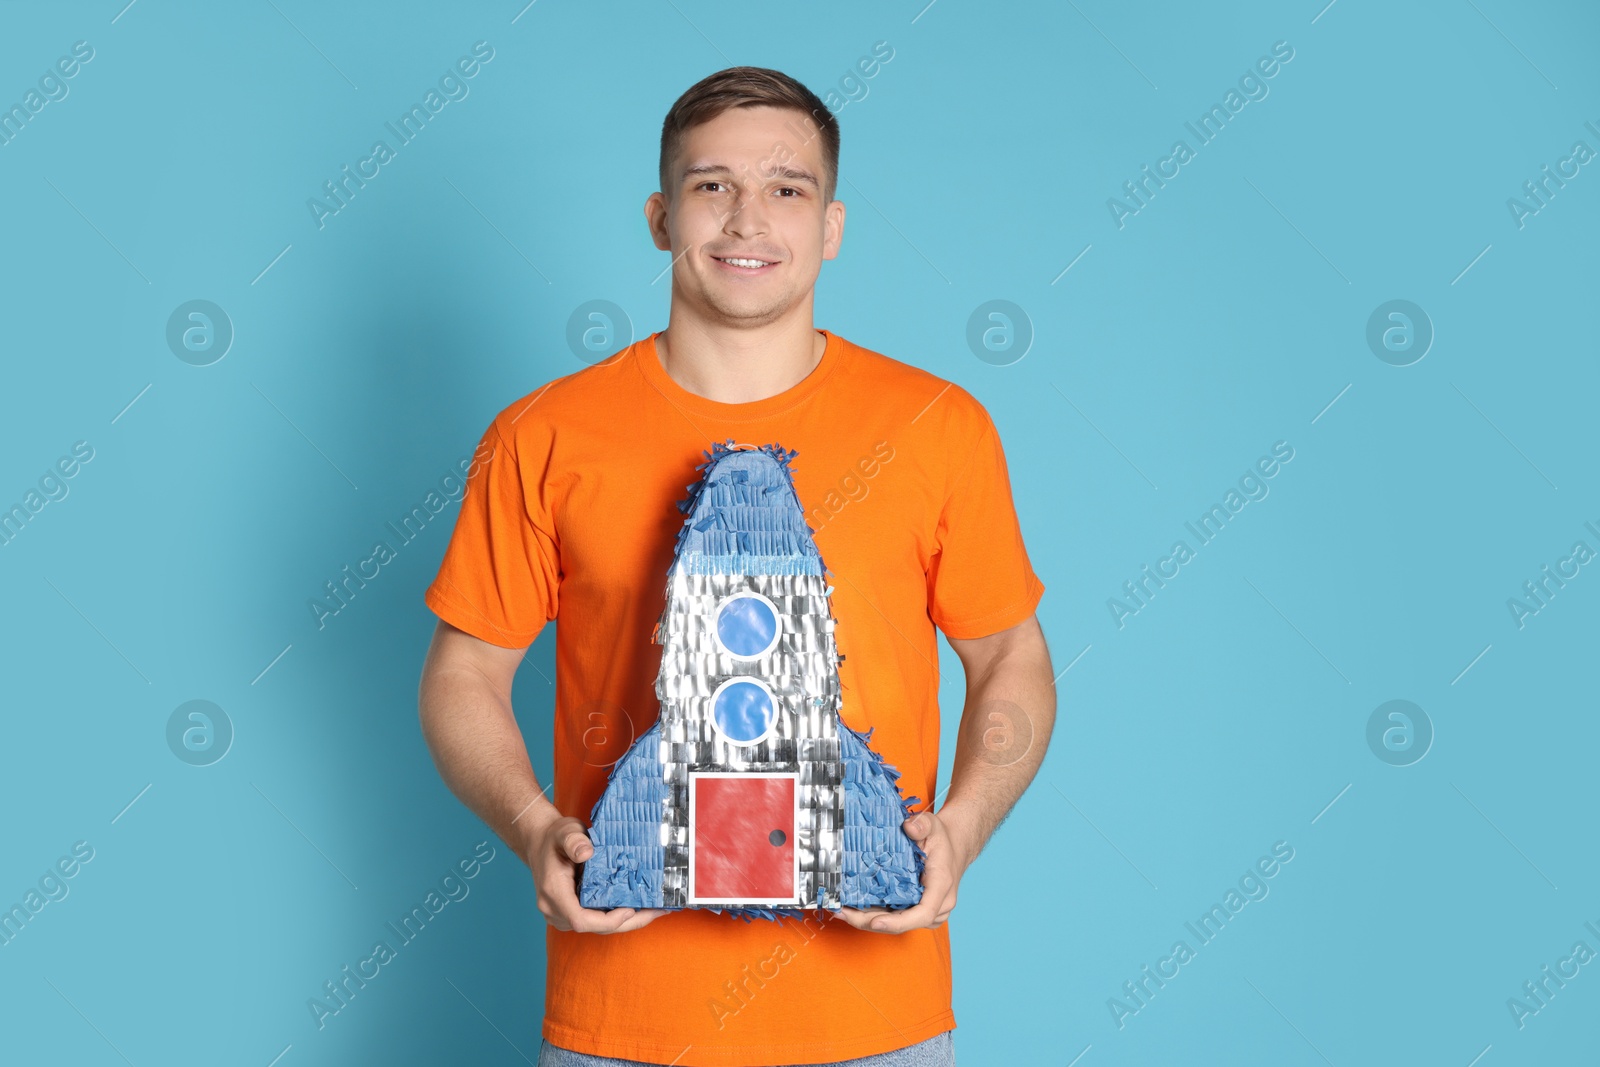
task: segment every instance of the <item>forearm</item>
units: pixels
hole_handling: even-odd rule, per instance
[[[419,692],[419,710],[423,733],[440,775],[457,798],[480,817],[526,863],[526,839],[534,821],[554,811],[534,773],[508,697],[480,673],[464,666],[426,671]]]
[[[1056,716],[1056,698],[1048,656],[1041,646],[1037,649],[1021,650],[998,659],[981,677],[969,677],[949,790],[939,814],[951,831],[965,864],[971,863],[1032,781],[1044,759]]]

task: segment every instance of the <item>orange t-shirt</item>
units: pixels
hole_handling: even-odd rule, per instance
[[[871,746],[902,774],[899,788],[926,808],[936,795],[940,734],[937,626],[952,638],[982,637],[1028,619],[1045,591],[1025,552],[1000,440],[987,411],[967,390],[825,331],[825,354],[807,378],[779,394],[749,403],[723,403],[692,394],[666,375],[651,335],[598,364],[558,379],[500,411],[482,438],[492,455],[471,474],[451,542],[424,600],[440,618],[492,644],[526,648],[557,615],[553,803],[586,823],[613,765],[658,716],[654,687],[661,653],[650,637],[665,603],[667,572],[684,515],[676,508],[716,440],[798,450],[792,466],[796,491],[830,576],[845,724],[871,733]],[[608,935],[547,930],[548,971],[543,1036],[553,1044],[592,1055],[683,1065],[781,1065],[853,1059],[910,1045],[954,1027],[948,926],[887,935],[857,930],[827,912],[805,911],[805,920],[749,921],[704,910],[681,910],[628,933]]]

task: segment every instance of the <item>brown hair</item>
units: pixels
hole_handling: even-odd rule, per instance
[[[659,171],[662,192],[670,197],[675,190],[667,172],[687,130],[710,120],[732,108],[764,106],[793,109],[808,114],[820,129],[824,163],[828,172],[823,178],[825,202],[833,199],[837,184],[840,143],[840,129],[836,118],[820,98],[802,84],[784,73],[767,68],[741,66],[724,69],[702,79],[683,93],[668,111],[662,126]]]

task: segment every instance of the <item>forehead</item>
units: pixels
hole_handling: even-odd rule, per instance
[[[789,162],[811,171],[821,182],[824,172],[820,126],[802,110],[759,106],[730,109],[684,132],[676,166],[681,177],[689,167],[726,166],[736,171],[746,168],[753,170],[772,159],[775,150],[781,145]]]

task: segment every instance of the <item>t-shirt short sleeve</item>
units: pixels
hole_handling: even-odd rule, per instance
[[[501,434],[498,418],[484,433],[468,474],[460,512],[437,576],[424,594],[425,604],[444,621],[487,642],[509,648],[527,648],[557,612],[560,572],[558,542],[544,481],[545,466],[535,457],[518,454],[519,433]]]
[[[1032,615],[1045,589],[1030,565],[1013,500],[1006,462],[999,434],[986,412],[982,412],[982,432],[963,469],[958,471],[937,523],[934,550],[928,569],[929,618],[950,638],[965,639],[983,637],[1018,624]]]

